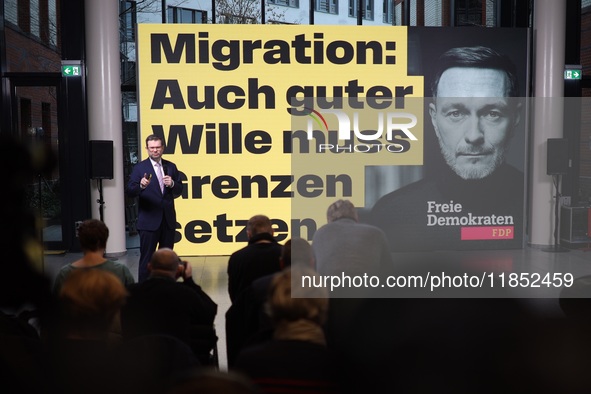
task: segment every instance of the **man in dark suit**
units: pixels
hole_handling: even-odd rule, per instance
[[[175,164],[162,158],[164,143],[160,136],[150,135],[146,139],[146,147],[149,158],[142,161],[135,166],[130,176],[127,191],[129,197],[138,197],[138,216],[137,227],[140,237],[140,256],[138,272],[138,282],[145,281],[149,277],[148,264],[156,248],[173,248],[176,222],[176,213],[173,200],[181,195],[183,186],[181,181],[180,174]]]

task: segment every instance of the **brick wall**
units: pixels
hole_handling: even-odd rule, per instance
[[[6,52],[8,72],[60,72],[61,60],[61,56],[57,51],[43,44],[34,38],[10,28],[6,28]]]

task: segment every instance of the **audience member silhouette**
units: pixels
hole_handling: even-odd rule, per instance
[[[27,192],[31,190],[33,185],[52,171],[56,162],[56,156],[47,143],[27,146],[12,135],[4,134],[0,150],[0,155],[5,161],[3,182],[11,188],[4,194],[0,206],[0,216],[9,229],[0,238],[0,249],[2,253],[0,284],[0,362],[0,378],[3,392],[29,392],[42,393],[49,392],[46,373],[40,340],[35,328],[29,322],[29,317],[34,316],[37,322],[47,323],[51,316],[51,305],[53,301],[50,279],[42,273],[43,249],[37,225],[36,212],[32,207],[38,198],[33,199]]]
[[[109,235],[109,230],[105,223],[96,219],[88,219],[81,223],[77,231],[79,241],[84,257],[62,267],[57,275],[54,284],[54,293],[58,293],[66,277],[73,271],[79,269],[99,269],[111,272],[120,279],[124,286],[128,286],[135,282],[133,277],[128,267],[123,264],[113,261],[105,259],[104,255]]]
[[[0,380],[2,384],[2,390],[11,393],[51,393],[50,388],[46,385],[51,376],[47,375],[47,360],[45,356],[44,347],[38,332],[35,327],[19,314],[10,314],[0,310]]]
[[[130,295],[127,303],[123,309],[121,317],[122,330],[124,339],[129,339],[145,335],[161,334],[173,336],[186,343],[195,352],[201,363],[206,364],[211,362],[211,353],[217,341],[215,334],[214,321],[217,310],[217,304],[193,281],[191,263],[181,261],[178,256],[173,250],[166,248],[161,248],[154,253],[148,267],[151,275],[146,281],[129,286]],[[182,277],[182,281],[176,280]]]
[[[187,344],[179,339],[169,335],[159,334],[140,336],[124,341],[119,350],[117,363],[119,374],[119,383],[116,388],[116,393],[127,394],[163,394],[175,382],[178,377],[202,365],[198,358]]]
[[[250,345],[271,338],[273,330],[273,325],[271,320],[265,309],[266,304],[273,279],[278,273],[274,273],[262,277],[254,281],[251,285],[245,298],[245,305],[248,315],[246,320],[247,324],[245,328],[249,335],[244,345]],[[280,266],[284,269],[293,265],[297,266],[300,265],[305,267],[314,268],[314,259],[310,243],[302,238],[296,237],[289,240],[284,244],[280,260]]]
[[[318,274],[327,275],[379,275],[392,269],[393,264],[389,246],[383,231],[376,227],[358,222],[358,215],[355,207],[349,200],[337,200],[327,208],[327,224],[318,229],[314,235],[312,243]]]
[[[304,239],[299,237],[294,237],[294,238],[287,240],[283,246],[281,255],[280,256],[280,264],[281,270],[293,265],[303,265],[314,269],[315,267],[314,257],[310,243]],[[252,283],[252,287],[256,294],[264,298],[262,301],[266,300],[268,291],[273,278],[278,273],[273,273],[257,279]]]
[[[179,377],[165,394],[192,394],[196,393],[203,394],[262,394],[256,385],[245,375],[235,371],[220,371],[210,367],[208,368],[197,368]]]
[[[273,236],[274,232],[271,221],[267,216],[261,215],[257,215],[250,218],[247,224],[248,245],[232,254],[229,259],[228,264],[228,289],[230,300],[234,303],[245,289],[255,280],[263,276],[277,272],[281,269],[279,260],[281,255],[282,247]]]
[[[277,393],[288,388],[292,392],[334,393],[340,391],[337,375],[336,363],[326,345],[326,338],[323,330],[329,303],[326,288],[303,287],[301,277],[318,275],[309,267],[298,265],[286,268],[273,279],[267,304],[267,308],[274,325],[273,339],[267,342],[243,349],[237,357],[234,368],[247,374],[259,385],[264,393]]]
[[[250,218],[247,225],[248,245],[232,254],[228,262],[228,291],[232,304],[226,313],[226,349],[228,365],[231,365],[236,355],[244,345],[253,331],[249,326],[251,313],[250,308],[253,304],[249,301],[252,282],[262,277],[279,272],[281,268],[280,261],[282,247],[273,236],[273,230],[271,221],[267,216],[257,215]]]
[[[109,393],[116,384],[115,351],[119,343],[110,341],[109,334],[126,299],[127,292],[120,280],[110,272],[102,270],[76,270],[67,276],[59,292],[57,325],[49,333],[48,346],[50,357],[51,372],[55,379],[55,392],[68,393]]]
[[[559,302],[560,306],[566,317],[582,323],[591,324],[591,275],[585,275],[573,280],[572,286],[562,288],[560,293]]]

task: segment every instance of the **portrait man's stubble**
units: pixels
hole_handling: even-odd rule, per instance
[[[511,237],[499,239],[492,248],[510,248],[521,247],[522,240],[523,202],[523,173],[507,163],[506,156],[516,129],[520,123],[522,107],[515,67],[509,58],[491,48],[482,46],[454,47],[440,56],[430,84],[431,94],[426,122],[431,123],[432,129],[426,128],[425,133],[432,133],[439,149],[437,160],[427,156],[425,161],[440,162],[437,166],[426,172],[424,178],[383,196],[374,206],[370,215],[370,222],[384,230],[394,251],[441,249],[485,249],[492,245],[489,239],[466,239],[471,229],[494,226],[507,228]],[[455,206],[455,212],[450,212],[448,206]]]

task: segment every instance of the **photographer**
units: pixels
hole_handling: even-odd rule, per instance
[[[201,344],[208,341],[213,331],[213,324],[217,311],[217,304],[193,281],[191,265],[187,262],[183,262],[173,250],[165,248],[156,251],[147,267],[151,275],[146,281],[129,286],[130,295],[121,315],[122,332],[125,340],[145,335],[169,335],[177,338],[189,345],[197,356],[200,356]],[[206,337],[198,337],[202,334]]]

